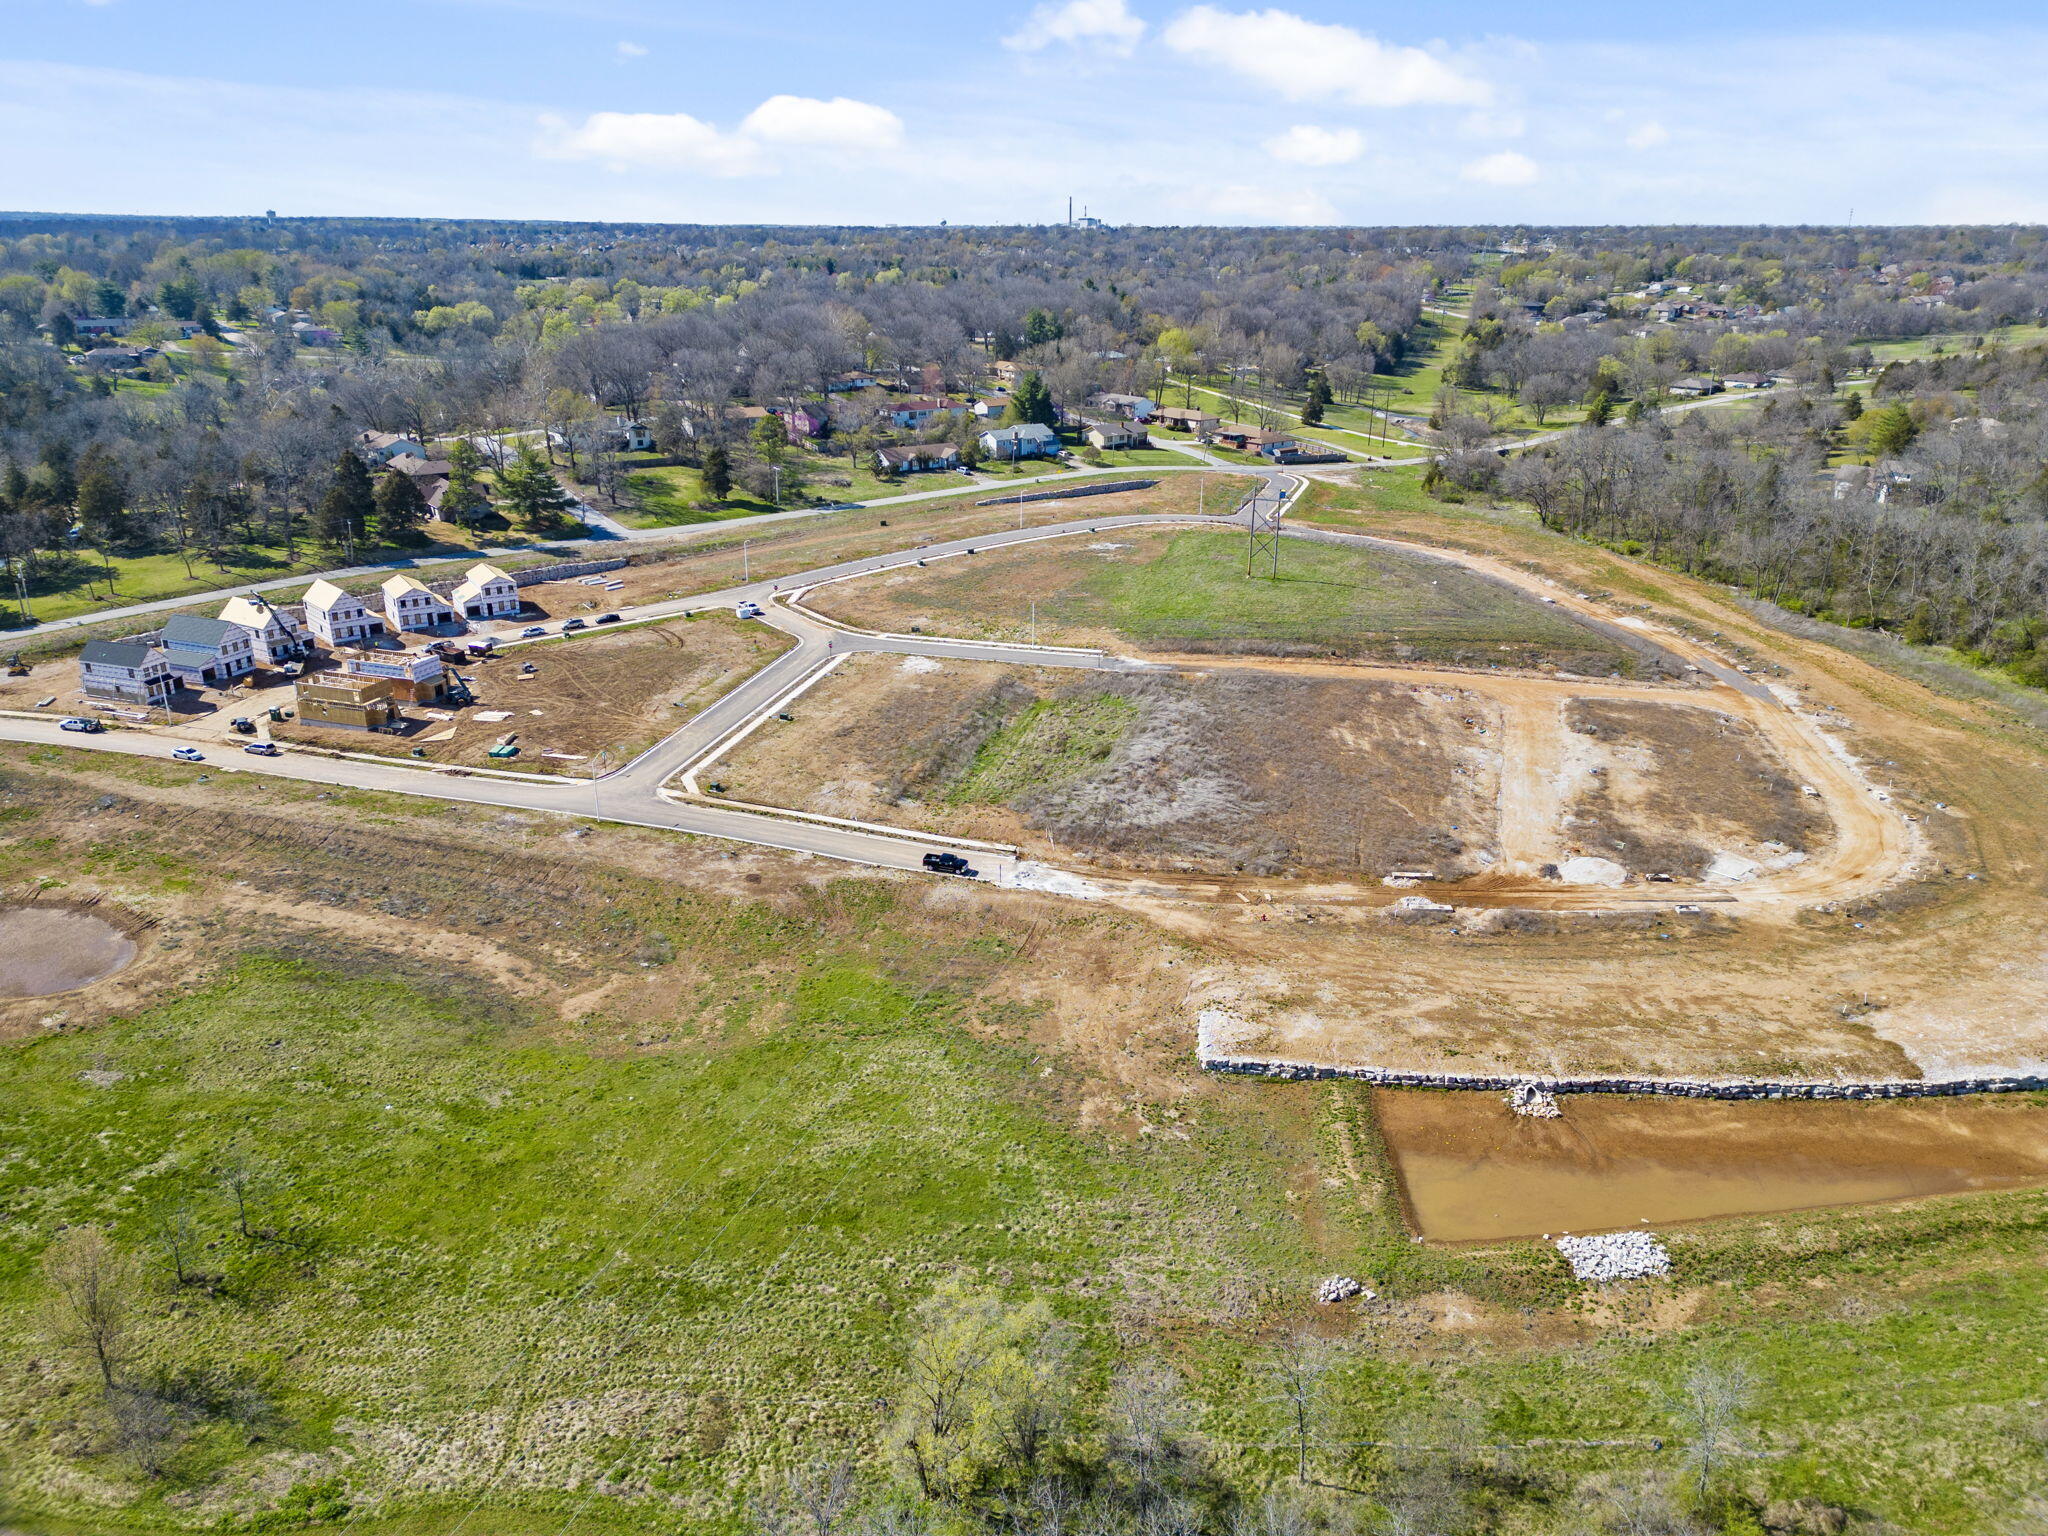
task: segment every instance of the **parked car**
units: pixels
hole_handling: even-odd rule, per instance
[[[615,624],[622,622],[622,615],[614,612],[605,614],[598,617],[595,622],[599,626]]]
[[[523,629],[520,634],[521,639],[530,639],[544,637],[548,632],[545,626],[533,625]]]
[[[237,717],[230,721],[230,729],[240,735],[254,735],[256,731],[256,725],[252,719],[245,717]]]
[[[759,604],[749,601],[743,601],[736,606],[735,611],[736,617],[743,620],[758,618],[762,616],[763,611]]]
[[[580,618],[573,618],[562,624],[562,633],[566,634],[588,628],[586,621]]]
[[[280,669],[284,675],[294,677],[301,675],[304,670],[303,663],[296,661],[288,661]]]
[[[926,870],[937,873],[956,875],[971,875],[973,871],[965,858],[955,853],[943,852],[930,852],[923,855],[922,864]]]
[[[243,749],[245,753],[265,757],[277,757],[282,755],[280,748],[270,742],[253,742],[245,745]]]
[[[204,755],[196,749],[191,747],[181,747],[174,749],[172,756],[178,760],[190,762],[204,761]]]
[[[60,729],[67,731],[89,733],[101,733],[104,728],[101,722],[95,719],[80,717],[69,717],[60,721]]]

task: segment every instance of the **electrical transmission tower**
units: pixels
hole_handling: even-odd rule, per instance
[[[1285,503],[1284,496],[1275,494],[1269,508],[1262,500],[1264,489],[1254,492],[1246,507],[1248,514],[1247,577],[1255,576],[1262,560],[1267,563],[1269,577],[1277,580],[1281,538],[1280,523]]]

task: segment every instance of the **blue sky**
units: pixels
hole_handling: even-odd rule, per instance
[[[712,221],[1035,222],[1061,217],[1068,193],[1114,222],[1758,221],[1858,222],[2048,221],[2048,24],[2010,0],[1944,10],[1921,4],[1723,0],[1709,11],[1613,3],[1366,6],[1351,0],[990,0],[968,7],[908,7],[813,0],[363,0],[8,0],[0,62],[0,208],[106,212],[278,212]]]

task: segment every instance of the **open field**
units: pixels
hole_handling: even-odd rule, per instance
[[[835,584],[816,593],[811,606],[856,626],[899,633],[913,629],[979,638],[1028,639],[1035,602],[1038,640],[1050,644],[1130,646],[1153,651],[1342,656],[1472,666],[1546,667],[1584,673],[1629,672],[1636,658],[1562,614],[1462,571],[1376,550],[1341,549],[1289,540],[1282,544],[1279,579],[1246,575],[1246,541],[1242,533],[1125,530],[1092,543],[1076,539]]]
[[[1455,1249],[1412,1243],[1369,1091],[1208,1080],[1190,1062],[1183,1022],[1192,1000],[1281,968],[1319,994],[1363,964],[1425,962],[1441,1020],[1479,996],[1500,943],[1289,921],[1234,915],[1235,935],[1173,935],[1112,910],[820,867],[641,832],[251,780],[229,801],[180,768],[0,748],[0,884],[37,876],[127,903],[161,920],[131,971],[62,1002],[0,1005],[9,1158],[0,1169],[0,1379],[14,1527],[119,1536],[255,1523],[352,1536],[716,1533],[779,1473],[839,1455],[875,1470],[915,1306],[948,1278],[1049,1298],[1082,1352],[1091,1415],[1111,1364],[1145,1353],[1176,1368],[1222,1472],[1277,1483],[1294,1470],[1280,1409],[1261,1386],[1275,1340],[1305,1326],[1343,1346],[1313,1475],[1390,1495],[1408,1486],[1396,1460],[1355,1440],[1422,1440],[1447,1421],[1476,1424],[1515,1476],[1471,1475],[1504,1518],[1540,1520],[1599,1502],[1599,1488],[1681,1470],[1687,1430],[1666,1389],[1698,1361],[1739,1361],[1756,1378],[1756,1456],[1732,1474],[1745,1497],[1826,1499],[1930,1536],[1987,1531],[2039,1485],[2038,1385],[2020,1363],[2048,1353],[2037,1275],[2048,1198],[2022,1190],[1712,1223],[1667,1233],[1673,1276],[1599,1294],[1574,1285],[1547,1244],[1497,1240]],[[60,1226],[99,1225],[146,1270],[130,1316],[130,1368],[176,1408],[145,1472],[103,1430],[86,1361],[51,1345],[39,1259]],[[1700,956],[1612,932],[1514,941],[1529,966],[1625,963],[1637,987],[1663,985]],[[1367,1279],[1378,1300],[1317,1309],[1309,1293],[1333,1272]],[[159,1239],[167,1217],[191,1225],[201,1254],[179,1285]],[[1903,1106],[1843,1106],[1840,1137]],[[224,1172],[251,1198],[246,1238]],[[1982,1105],[2018,1126],[2038,1105]],[[1308,942],[1349,963],[1298,964]]]
[[[417,747],[434,762],[483,765],[489,748],[508,736],[522,749],[513,765],[526,772],[561,772],[579,775],[622,765],[791,646],[780,632],[718,613],[525,646],[488,661],[458,667],[471,681],[477,702],[462,709],[406,708],[414,727],[401,737],[294,722],[272,728],[275,739],[395,756],[407,756]]]
[[[792,707],[793,722],[771,722],[711,773],[734,799],[1022,844],[1040,857],[1098,867],[1237,873],[1378,875],[1419,865],[1455,878],[1490,863],[1497,764],[1485,747],[1485,701],[1454,688],[1220,672],[1137,678],[867,654],[855,658]]]
[[[2015,347],[2036,345],[2048,340],[2048,325],[2012,325],[1971,331],[1955,331],[1897,341],[1859,341],[1854,346],[1868,349],[1877,363],[1924,358],[1941,353],[1967,353],[1985,346]]]

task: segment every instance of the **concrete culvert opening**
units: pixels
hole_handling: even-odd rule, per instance
[[[77,990],[123,971],[135,960],[138,945],[124,914],[60,904],[0,906],[0,998],[41,997]]]

